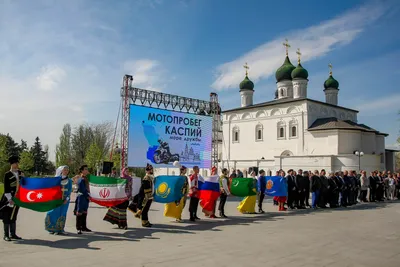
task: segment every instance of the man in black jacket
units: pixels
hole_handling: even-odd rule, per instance
[[[329,185],[328,178],[326,177],[326,173],[324,169],[322,169],[320,175],[321,186],[320,199],[318,206],[321,208],[327,208],[325,204],[329,203],[329,190],[330,186]]]
[[[4,193],[1,199],[0,204],[1,212],[4,228],[4,240],[8,242],[12,240],[19,240],[22,238],[16,235],[16,222],[19,209],[12,200],[15,195],[18,188],[21,177],[23,177],[23,173],[19,169],[19,158],[16,156],[12,156],[8,159],[11,166],[10,171],[6,172],[4,178]]]
[[[320,200],[320,196],[321,188],[322,187],[319,175],[319,171],[317,170],[315,170],[313,175],[311,176],[310,185],[310,189],[312,193],[312,208],[316,209]]]
[[[369,202],[376,202],[376,193],[377,185],[375,177],[375,173],[373,170],[370,174],[369,179],[370,187],[370,191]]]
[[[309,186],[307,182],[308,178],[308,175],[306,178],[303,174],[303,172],[300,168],[296,177],[297,191],[298,195],[297,196],[296,206],[297,204],[298,209],[304,209],[306,208],[305,204],[306,196],[306,190],[307,186]]]
[[[294,204],[296,199],[297,193],[297,187],[295,179],[296,179],[294,175],[293,177],[293,170],[291,169],[289,170],[288,171],[287,179],[288,189],[288,197],[287,202],[288,208],[293,209],[294,209]]]

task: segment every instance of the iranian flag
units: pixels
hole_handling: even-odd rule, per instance
[[[89,181],[91,200],[95,203],[101,206],[110,207],[115,206],[122,203],[127,200],[127,196],[125,191],[126,183],[126,179],[116,178],[110,177],[90,176]]]
[[[20,181],[20,185],[14,198],[13,199],[16,205],[25,208],[40,212],[46,212],[58,207],[63,204],[64,200],[62,199],[63,195],[61,187],[61,177],[47,178],[29,178],[23,177]]]

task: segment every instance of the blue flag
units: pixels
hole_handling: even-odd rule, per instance
[[[154,189],[155,190],[154,195],[154,201],[160,203],[169,203],[179,201],[183,196],[182,190],[184,185],[187,178],[183,176],[157,176],[155,180]]]
[[[286,178],[285,178],[278,176],[267,176],[265,177],[266,181],[266,187],[265,194],[269,196],[287,196],[288,192],[287,183]]]

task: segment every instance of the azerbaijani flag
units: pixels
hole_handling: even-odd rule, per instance
[[[219,176],[215,176],[205,177],[203,182],[200,178],[198,184],[200,204],[200,205],[203,209],[203,211],[207,214],[212,214],[215,204],[216,200],[219,198],[220,194],[219,180]]]
[[[46,212],[58,207],[63,204],[63,194],[61,188],[61,177],[47,178],[32,178],[22,177],[20,181],[20,185],[15,196],[13,200],[17,206],[40,212]]]
[[[101,206],[110,207],[115,206],[122,203],[128,199],[125,191],[126,183],[126,179],[116,178],[111,177],[89,176],[89,185],[90,189],[91,201]]]
[[[288,190],[286,178],[279,176],[267,176],[265,177],[266,181],[266,187],[265,194],[269,196],[278,196],[276,197],[283,196],[287,196],[288,192]]]
[[[230,187],[230,191],[232,195],[239,197],[243,197],[252,196],[257,194],[257,180],[256,180],[252,178],[234,178],[231,180]]]
[[[154,201],[160,203],[165,203],[165,204],[177,201],[183,197],[182,188],[185,182],[186,177],[182,176],[157,176],[155,179],[154,189],[155,187],[154,197]]]

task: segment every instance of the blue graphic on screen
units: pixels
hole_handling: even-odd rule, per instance
[[[155,167],[172,167],[174,161],[178,161],[182,164],[188,167],[198,166],[201,168],[211,168],[212,119],[210,116],[198,115],[141,106],[131,105],[130,110],[129,135],[128,156],[128,165],[132,167],[142,167],[149,163],[155,165]]]

